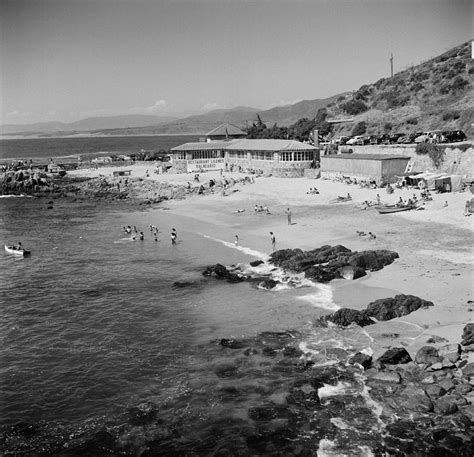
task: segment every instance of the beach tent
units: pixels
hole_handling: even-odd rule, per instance
[[[441,188],[446,191],[457,192],[461,190],[462,186],[462,175],[445,175],[435,179],[435,189]]]

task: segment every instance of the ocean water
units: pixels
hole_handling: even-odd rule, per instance
[[[136,153],[143,149],[152,152],[167,151],[174,147],[187,142],[198,141],[199,137],[195,135],[161,135],[159,136],[131,136],[81,137],[39,138],[4,139],[0,139],[0,159],[12,158],[16,159],[60,157],[74,155],[85,155],[101,153],[120,154]]]
[[[0,423],[3,451],[22,450],[33,455],[84,455],[84,445],[89,455],[208,455],[226,448],[233,455],[259,455],[280,441],[285,456],[302,449],[317,450],[323,434],[309,433],[298,421],[295,411],[282,410],[286,397],[303,374],[308,357],[325,371],[337,363],[338,352],[361,350],[369,345],[368,335],[356,330],[344,334],[334,329],[314,330],[312,320],[334,308],[330,286],[309,283],[265,266],[250,267],[249,261],[266,258],[268,254],[232,244],[212,222],[206,224],[177,216],[166,210],[138,212],[92,204],[27,198],[0,198],[0,238],[4,244],[20,242],[33,253],[30,258],[18,259],[4,252],[0,257],[0,366]],[[220,262],[254,275],[270,274],[284,282],[276,291],[262,290],[256,282],[232,284],[201,275],[206,266]],[[363,395],[363,386],[355,379],[342,382],[340,376],[321,372],[327,386],[321,398],[345,395],[356,389]],[[145,241],[131,241],[121,228],[129,223],[145,233]],[[369,422],[377,422],[376,415],[359,396]],[[148,229],[149,223],[160,227],[156,243]],[[169,237],[172,228],[178,229],[178,243],[173,246]],[[327,453],[333,443],[332,438],[323,443]],[[306,415],[313,417],[315,412],[300,405]],[[267,418],[260,408],[273,408]],[[335,410],[335,418],[341,415],[340,405]],[[240,341],[235,349],[229,341]]]

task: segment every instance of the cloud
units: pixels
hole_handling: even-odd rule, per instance
[[[210,103],[207,103],[203,106],[202,106],[201,110],[204,111],[208,111],[215,110],[220,108],[219,104],[215,102],[208,102]]]
[[[303,100],[304,99],[298,98],[291,100],[281,100],[279,101],[275,104],[272,106],[285,106],[292,105],[299,102]]]

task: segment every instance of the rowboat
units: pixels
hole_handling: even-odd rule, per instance
[[[414,207],[412,206],[402,206],[404,207],[391,206],[383,207],[379,206],[381,207],[376,207],[377,211],[381,214],[395,213],[414,209]]]
[[[26,257],[26,256],[30,255],[30,251],[26,250],[22,248],[19,249],[15,246],[9,246],[5,245],[4,247],[6,252],[10,254],[12,254],[16,256]]]

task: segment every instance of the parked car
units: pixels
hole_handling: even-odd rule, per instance
[[[415,142],[415,138],[419,137],[419,136],[424,134],[424,132],[414,132],[416,133],[411,133],[398,139],[397,142],[399,144],[410,144]]]
[[[388,137],[388,143],[393,144],[397,143],[399,139],[400,138],[406,136],[406,134],[404,133],[395,133],[393,134],[389,134]]]
[[[350,138],[351,137],[346,136],[342,136],[337,139],[336,140],[337,143],[341,145],[345,145]]]
[[[429,141],[431,137],[432,136],[428,133],[423,133],[415,138],[414,142],[417,143],[425,143]]]
[[[441,132],[445,139],[445,142],[458,142],[467,140],[467,138],[465,134],[462,130],[454,130],[456,131],[451,131]]]
[[[362,138],[362,136],[355,136],[351,138],[345,143],[348,145],[356,145],[360,143],[358,143]]]

